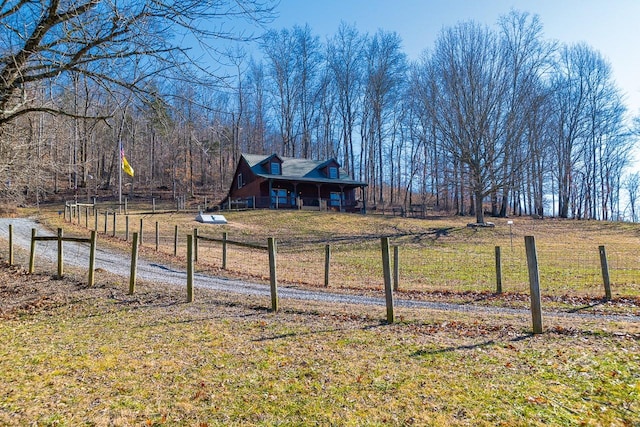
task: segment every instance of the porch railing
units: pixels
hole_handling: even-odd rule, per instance
[[[327,211],[329,210],[354,212],[360,210],[359,205],[356,201],[321,198],[282,196],[274,196],[270,197],[250,197],[231,200],[222,208],[229,210],[256,209],[291,209],[310,210]]]

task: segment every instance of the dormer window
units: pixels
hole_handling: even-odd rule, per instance
[[[338,177],[338,168],[334,166],[330,166],[328,169],[328,174],[330,179],[337,179]]]
[[[280,164],[276,162],[271,162],[271,174],[274,175],[281,175],[281,171]]]

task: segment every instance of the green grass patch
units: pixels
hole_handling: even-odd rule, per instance
[[[380,323],[383,309],[288,301],[281,313],[268,313],[266,298],[241,297],[198,290],[196,303],[185,304],[183,292],[141,282],[135,295],[126,295],[127,285],[113,277],[102,277],[93,289],[74,279],[29,281],[27,276],[12,275],[15,281],[2,284],[3,302],[27,292],[32,298],[13,311],[4,312],[0,328],[0,425],[95,426],[165,425],[178,426],[287,425],[403,426],[408,425],[542,426],[547,425],[636,425],[640,415],[640,330],[637,323],[545,319],[547,333],[530,336],[527,317],[415,310],[401,312],[402,321],[392,326]]]

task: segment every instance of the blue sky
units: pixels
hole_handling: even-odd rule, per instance
[[[324,39],[335,34],[341,21],[355,25],[360,31],[372,34],[379,29],[397,32],[403,40],[405,53],[412,59],[417,59],[424,49],[431,48],[441,29],[461,21],[472,20],[489,25],[494,25],[500,16],[514,9],[539,15],[543,25],[546,38],[568,43],[584,41],[602,54],[611,64],[616,82],[626,96],[626,103],[633,115],[640,115],[640,48],[637,44],[640,40],[640,0],[281,0],[277,9],[279,16],[268,28],[279,29],[308,24],[314,33]]]

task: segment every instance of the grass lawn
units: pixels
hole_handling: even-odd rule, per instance
[[[640,324],[595,319],[578,321],[555,316],[545,319],[547,333],[531,336],[528,317],[403,310],[401,322],[391,325],[380,324],[384,309],[289,301],[280,313],[269,313],[267,299],[198,291],[195,302],[187,305],[183,291],[141,282],[135,295],[127,295],[128,280],[101,273],[94,288],[86,288],[84,274],[72,270],[65,280],[53,280],[49,275],[25,275],[23,269],[0,267],[0,337],[0,425],[75,426],[134,426],[325,425],[358,426],[406,425],[513,426],[574,425],[637,426],[640,421]]]

